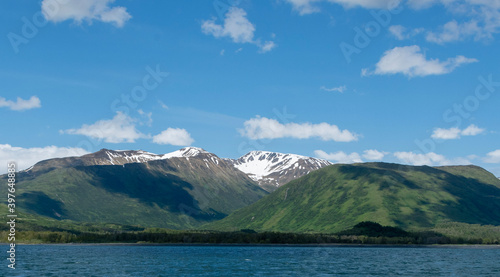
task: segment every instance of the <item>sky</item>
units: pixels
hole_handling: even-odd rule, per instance
[[[0,2],[0,24],[3,36],[0,40],[0,173],[6,172],[8,161],[16,161],[19,169],[24,169],[41,160],[57,157],[81,155],[105,148],[117,150],[142,150],[160,154],[171,152],[186,146],[200,147],[221,157],[237,158],[253,150],[300,154],[329,160],[335,163],[373,162],[378,161],[430,166],[476,164],[500,177],[500,119],[498,115],[500,100],[500,0],[278,0],[262,1],[240,0],[158,1],[146,0],[40,0],[8,0]]]

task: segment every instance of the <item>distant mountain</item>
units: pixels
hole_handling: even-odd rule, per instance
[[[446,221],[480,224],[500,225],[500,181],[492,174],[477,166],[430,167],[426,166],[410,166],[382,163],[365,163],[349,165],[333,165],[317,170],[278,188],[277,190],[253,204],[237,211],[222,220],[205,225],[205,229],[228,230],[253,229],[259,231],[265,230],[295,232],[309,231],[322,232],[335,232],[350,228],[362,221],[372,221],[385,225],[402,227],[406,229],[416,227],[429,227]]]
[[[267,193],[245,174],[219,157],[200,148],[188,147],[168,154],[158,155],[142,151],[116,151],[104,149],[94,153],[78,157],[52,159],[39,162],[29,169],[19,173],[17,177],[17,205],[23,212],[60,219],[66,219],[85,222],[99,222],[181,229],[196,227],[203,223],[223,218],[227,215],[258,200]]]
[[[293,154],[286,154],[263,151],[252,151],[236,160],[228,159],[225,160],[232,163],[236,168],[247,174],[252,179],[258,182],[260,186],[269,191],[273,191],[282,185],[307,174],[313,171],[332,164],[328,161],[315,158],[302,156]]]

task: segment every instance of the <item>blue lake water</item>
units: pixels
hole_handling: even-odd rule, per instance
[[[500,249],[464,248],[397,248],[365,247],[327,247],[251,246],[189,246],[81,245],[18,245],[16,251],[16,270],[7,269],[8,262],[4,262],[1,276],[335,276],[339,275],[350,276],[500,276]]]

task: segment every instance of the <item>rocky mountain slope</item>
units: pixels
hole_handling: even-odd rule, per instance
[[[313,171],[332,164],[328,161],[315,158],[302,156],[293,154],[286,154],[263,151],[253,151],[235,160],[227,159],[225,160],[230,162],[238,169],[247,174],[250,178],[259,183],[260,186],[269,191],[273,191],[279,187],[291,181],[307,174]]]

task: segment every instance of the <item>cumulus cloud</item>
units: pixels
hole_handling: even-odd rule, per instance
[[[346,91],[347,89],[347,88],[344,84],[343,86],[328,88],[324,86],[321,86],[320,89],[328,92],[338,92],[342,93]]]
[[[443,166],[444,165],[453,165],[466,164],[470,164],[470,161],[464,158],[448,159],[445,156],[432,152],[424,154],[420,153],[408,152],[395,152],[394,155],[398,160],[404,163],[418,166],[425,165],[432,166],[439,165]]]
[[[79,156],[84,155],[89,153],[82,148],[62,147],[52,146],[28,148],[16,147],[12,146],[8,144],[0,144],[0,163],[3,165],[7,165],[7,163],[12,161],[16,162],[18,170],[22,170],[26,169],[40,161],[53,158],[57,158],[73,156]],[[0,169],[0,174],[4,174],[7,170],[7,166],[2,166]]]
[[[255,27],[247,18],[247,14],[243,9],[236,7],[231,7],[225,15],[224,21],[222,25],[216,23],[216,18],[203,21],[201,27],[203,33],[210,35],[212,35],[217,38],[228,37],[235,43],[249,43],[257,45],[260,49],[261,54],[272,50],[277,45],[272,41],[267,41],[263,43],[254,39]]]
[[[399,0],[287,0],[285,1],[292,5],[293,9],[301,15],[311,14],[322,11],[318,6],[319,3],[324,2],[328,3],[339,4],[347,8],[360,7],[370,9],[392,9],[398,6],[400,2]]]
[[[359,154],[355,152],[348,154],[342,151],[340,151],[333,153],[326,153],[325,151],[321,150],[315,150],[314,153],[316,157],[334,162],[335,163],[359,163],[363,162]]]
[[[0,107],[6,107],[10,109],[10,110],[19,111],[27,110],[41,107],[41,103],[40,99],[36,96],[32,96],[27,100],[25,100],[19,97],[17,97],[16,101],[8,100],[2,97],[0,97]]]
[[[500,163],[500,149],[487,153],[486,157],[482,160],[486,163]]]
[[[155,136],[153,136],[153,142],[159,144],[166,144],[178,146],[187,146],[191,145],[194,141],[191,137],[191,136],[185,129],[173,128],[168,128],[159,134]]]
[[[110,7],[114,0],[87,0],[83,1],[79,0],[43,0],[41,5],[42,13],[47,20],[54,22],[61,22],[67,20],[72,20],[80,25],[82,21],[87,21],[90,25],[94,20],[107,23],[111,23],[118,27],[122,27],[132,16],[127,12],[125,7],[118,6]]]
[[[77,135],[83,135],[91,138],[101,140],[102,138],[105,142],[112,143],[118,143],[127,142],[132,143],[141,138],[146,138],[147,136],[138,131],[135,126],[135,122],[136,120],[121,112],[117,112],[113,118],[109,120],[100,120],[90,125],[84,124],[80,129],[70,129],[63,131],[63,133]]]
[[[379,161],[383,160],[384,157],[388,154],[390,153],[386,152],[382,152],[377,150],[371,149],[369,150],[365,150],[363,156],[364,158],[368,160]]]
[[[476,125],[472,124],[466,128],[462,130],[456,127],[451,128],[447,129],[439,128],[434,129],[433,133],[431,136],[432,138],[437,139],[449,140],[452,139],[458,139],[462,136],[475,136],[480,134],[484,132],[486,130],[485,129],[477,127]]]
[[[403,74],[409,77],[435,75],[440,75],[449,73],[461,65],[471,63],[479,61],[478,60],[461,56],[450,58],[445,61],[441,61],[437,59],[427,59],[424,53],[421,53],[420,47],[416,45],[411,46],[396,47],[385,52],[384,54],[376,65],[375,71],[371,72],[367,69],[362,70],[362,75],[368,75],[373,74],[380,75]]]
[[[338,126],[325,123],[314,124],[308,123],[292,123],[282,124],[276,120],[263,117],[256,117],[244,122],[244,129],[240,131],[241,135],[253,139],[266,139],[289,138],[305,139],[315,137],[319,138],[325,141],[334,140],[332,141],[345,142],[355,141],[358,139],[358,135],[353,133],[348,130],[341,130]]]

